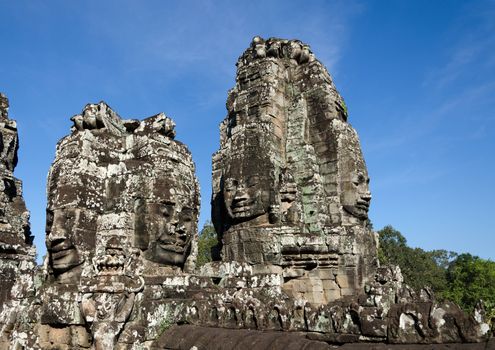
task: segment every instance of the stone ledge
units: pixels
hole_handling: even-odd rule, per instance
[[[491,338],[488,342],[478,343],[425,344],[395,344],[373,343],[349,343],[342,345],[331,345],[321,341],[308,339],[307,335],[302,332],[284,332],[213,328],[188,325],[182,325],[172,327],[165,331],[151,347],[152,350],[189,350],[195,348],[199,350],[217,350],[246,349],[269,350],[313,349],[372,350],[488,350],[495,349],[495,339]]]

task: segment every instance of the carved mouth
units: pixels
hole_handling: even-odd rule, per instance
[[[179,254],[183,254],[185,250],[184,246],[185,248],[186,243],[181,237],[184,233],[181,231],[176,233],[180,235],[175,239],[175,240],[171,238],[167,239],[160,239],[158,242],[158,247],[163,250],[165,251],[174,252]]]
[[[180,254],[184,253],[185,249],[182,247],[177,245],[169,244],[159,244],[159,246],[162,250],[174,252]]]
[[[64,240],[59,240],[52,243],[49,249],[53,266],[58,269],[63,269],[74,265],[78,263],[78,258],[77,251],[69,239],[62,239]]]
[[[232,208],[232,212],[236,214],[238,214],[250,211],[251,205],[246,203],[247,204],[237,205],[233,206]]]
[[[239,216],[243,216],[247,215],[251,212],[256,201],[252,199],[251,200],[247,199],[240,199],[238,200],[234,200],[231,206],[232,215],[233,214]]]
[[[63,250],[53,251],[52,249],[52,260],[58,260],[67,256],[74,252],[74,248],[71,247]]]
[[[73,249],[73,246],[71,242],[67,239],[63,239],[55,242],[51,244],[50,249],[51,252],[54,253],[60,252],[66,250]]]
[[[55,253],[52,249],[50,252],[50,255],[52,267],[55,272],[62,272],[76,266],[80,263],[77,251],[73,246],[62,250],[58,249]]]
[[[103,274],[121,274],[124,272],[124,268],[126,259],[121,249],[107,249],[106,252],[107,254],[97,259],[96,264],[96,268],[98,273]]]
[[[370,203],[369,201],[358,201],[356,205],[356,208],[363,210],[367,210],[366,211],[369,209]]]

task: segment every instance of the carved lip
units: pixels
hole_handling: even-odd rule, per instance
[[[57,260],[65,257],[68,255],[72,254],[74,252],[74,248],[72,247],[68,247],[70,248],[62,249],[64,250],[51,251],[52,257],[53,260]]]
[[[164,251],[177,253],[178,254],[182,254],[186,251],[185,246],[187,245],[186,232],[182,227],[175,228],[174,232],[170,232],[167,234],[162,234],[157,241],[157,248],[158,248]]]
[[[159,246],[162,250],[171,251],[177,253],[184,253],[185,249],[182,247],[177,245],[171,244],[159,244]]]
[[[356,205],[357,208],[367,210],[369,209],[370,203],[369,201],[365,201],[361,200],[357,202]]]
[[[73,246],[69,239],[65,239],[55,244],[52,243],[49,249],[52,253],[60,252],[61,251],[71,249],[73,248]]]
[[[236,214],[247,212],[251,210],[251,203],[241,202],[243,203],[238,203],[233,205],[232,207],[232,211],[235,215]]]
[[[65,239],[57,243],[54,243],[49,249],[49,251],[51,255],[52,260],[60,260],[65,258],[75,253],[76,251],[70,240],[66,239]]]

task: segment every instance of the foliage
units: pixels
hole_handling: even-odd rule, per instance
[[[495,262],[467,254],[459,254],[442,250],[425,251],[419,248],[408,247],[406,238],[391,226],[387,226],[378,232],[380,244],[378,255],[381,264],[394,264],[400,267],[406,283],[417,290],[429,285],[435,292],[437,298],[450,300],[456,303],[466,311],[471,312],[480,299],[483,300],[488,320],[495,318]]]
[[[202,266],[208,262],[212,261],[212,255],[211,251],[213,247],[217,245],[218,241],[217,240],[217,236],[213,224],[208,220],[204,225],[199,235],[198,246],[198,252],[197,265]]]
[[[346,104],[344,100],[342,98],[341,102],[344,113],[347,118],[348,116],[348,109]]]
[[[469,254],[461,254],[448,267],[446,272],[449,288],[445,293],[445,297],[455,302],[465,309],[471,309],[480,299],[484,302],[486,307],[495,310],[495,263],[489,260],[485,260]]]
[[[419,248],[412,248],[408,246],[406,238],[398,231],[391,226],[386,226],[382,230],[378,231],[380,243],[378,254],[379,259],[382,264],[392,264],[400,267],[406,283],[416,290],[428,286],[433,289],[436,293],[441,295],[447,289],[447,280],[445,270],[449,262],[455,257],[455,253],[449,252],[443,250],[425,251]]]

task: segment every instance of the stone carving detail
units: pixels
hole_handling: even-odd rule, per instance
[[[46,237],[48,253],[47,262],[49,282],[42,295],[41,323],[50,327],[64,325],[74,331],[74,327],[87,325],[96,349],[110,349],[115,345],[125,323],[131,315],[136,297],[144,288],[144,276],[157,276],[182,273],[194,269],[199,203],[199,190],[190,153],[184,145],[175,140],[174,122],[162,113],[143,120],[122,120],[104,101],[97,104],[88,104],[80,114],[70,118],[73,122],[72,133],[58,143],[55,161],[49,171]]]
[[[81,311],[85,320],[90,326],[94,339],[95,349],[98,350],[112,349],[115,345],[118,337],[133,308],[135,295],[134,293],[129,294],[125,293],[111,293],[85,294],[81,302]]]
[[[98,273],[116,272],[123,269],[124,261],[133,249],[137,249],[147,262],[155,262],[157,267],[164,266],[183,268],[188,260],[191,247],[197,234],[196,228],[199,205],[198,187],[190,154],[182,144],[174,140],[174,122],[163,114],[156,115],[141,122],[134,120],[123,121],[104,101],[97,104],[88,104],[81,114],[70,118],[74,122],[73,133],[59,142],[56,158],[49,173],[47,219],[47,242],[50,272],[56,279],[68,274],[81,274],[81,269],[86,269],[85,275],[90,275],[96,269]],[[99,240],[121,240],[122,245],[109,248]]]
[[[0,268],[2,282],[0,310],[0,349],[142,349],[245,348],[276,349],[301,348],[330,349],[345,343],[373,343],[343,345],[347,348],[416,348],[417,344],[429,344],[428,348],[443,349],[442,343],[470,343],[469,348],[489,348],[495,345],[481,307],[469,316],[451,302],[438,302],[429,288],[414,292],[404,282],[398,267],[378,266],[375,236],[367,223],[370,201],[369,178],[356,131],[350,126],[345,105],[324,66],[315,58],[308,45],[296,40],[256,37],[238,61],[237,83],[227,97],[227,116],[220,126],[220,149],[213,157],[212,217],[221,243],[216,248],[216,260],[196,269],[199,192],[191,156],[185,145],[175,140],[175,123],[162,113],[143,120],[123,120],[106,103],[88,104],[81,113],[73,117],[72,133],[58,143],[56,157],[48,174],[46,237],[48,253],[41,271],[35,271],[26,210],[21,196],[20,182],[11,176],[16,161],[17,139],[15,123],[7,117],[8,100],[0,94],[1,175]]]
[[[213,221],[222,243],[221,252],[223,261],[243,261],[253,264],[271,264],[283,266],[286,274],[306,281],[304,269],[322,268],[330,270],[324,274],[333,276],[323,297],[315,297],[318,302],[334,300],[361,289],[365,281],[372,276],[376,257],[376,246],[373,234],[367,227],[367,214],[371,197],[368,186],[369,179],[356,132],[347,122],[347,112],[342,98],[337,91],[325,67],[316,59],[307,45],[297,40],[269,39],[254,37],[250,48],[238,59],[236,86],[229,93],[227,104],[228,115],[220,125],[221,145],[213,160]],[[294,280],[288,285],[289,289],[298,289]],[[336,276],[345,281],[340,285],[334,281]]]
[[[32,244],[33,240],[30,229],[29,214],[22,196],[22,182],[12,174],[17,164],[18,136],[16,122],[8,117],[9,102],[6,96],[0,92],[0,222],[0,348],[4,348],[6,339],[13,330],[13,325],[18,315],[22,313],[25,307],[25,299],[34,295],[34,274],[36,269],[35,260],[35,249]]]

